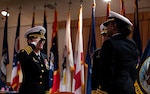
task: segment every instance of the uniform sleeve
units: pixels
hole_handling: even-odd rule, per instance
[[[92,81],[92,90],[96,90],[98,88],[99,84],[98,85],[99,79],[98,75],[99,77],[98,73],[99,75],[99,70],[100,56],[100,50],[101,49],[97,50],[94,52],[93,59],[92,73],[92,79],[91,77]]]
[[[113,79],[114,75],[114,67],[116,67],[112,65],[114,65],[115,52],[115,48],[113,46],[112,42],[110,40],[106,40],[103,44],[101,53],[100,58],[100,77],[101,83],[105,83],[111,81],[109,80]]]
[[[32,54],[34,47],[35,49],[35,45],[31,44],[29,45],[23,49],[22,48],[17,56],[19,60],[20,61],[24,61],[28,60],[28,57],[29,59],[31,52]]]

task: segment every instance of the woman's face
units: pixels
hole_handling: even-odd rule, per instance
[[[112,22],[109,22],[107,26],[107,29],[108,37],[110,37],[114,34],[116,33],[116,23]]]

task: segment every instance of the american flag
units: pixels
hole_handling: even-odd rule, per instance
[[[17,55],[20,49],[19,36],[20,30],[20,26],[21,12],[20,12],[18,16],[18,24],[16,34],[15,42],[14,47],[14,52],[13,61],[12,65],[13,63],[12,67],[13,66],[12,70],[11,81],[10,83],[13,90],[17,91],[19,87],[19,79],[20,67],[20,63],[17,58]]]

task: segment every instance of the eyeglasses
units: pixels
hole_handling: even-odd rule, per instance
[[[41,39],[39,42],[39,43],[43,43],[43,44],[47,41],[45,39]]]

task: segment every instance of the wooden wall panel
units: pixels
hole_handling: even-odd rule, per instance
[[[149,40],[150,36],[150,12],[143,12],[139,13],[139,25],[141,37],[143,50],[144,50],[148,40]],[[88,35],[91,28],[91,18],[86,18],[88,19],[84,19],[83,22],[83,37],[84,41],[83,39],[84,45],[84,54],[86,54],[87,45],[88,41]],[[95,31],[96,37],[96,47],[99,48],[101,47],[103,42],[102,41],[102,36],[100,34],[100,27],[99,29],[100,24],[104,22],[106,19],[106,17],[104,16],[102,17],[96,17],[96,33]],[[73,50],[75,49],[74,46],[75,46],[75,42],[77,29],[77,22],[79,21],[75,20],[72,20],[71,23],[71,34],[72,38]],[[134,14],[132,13],[128,14],[126,14],[126,17],[130,19],[133,24],[134,20]],[[59,22],[59,29],[65,28],[65,23],[67,22],[61,21],[63,22]],[[131,32],[130,38],[132,38],[132,34]]]

